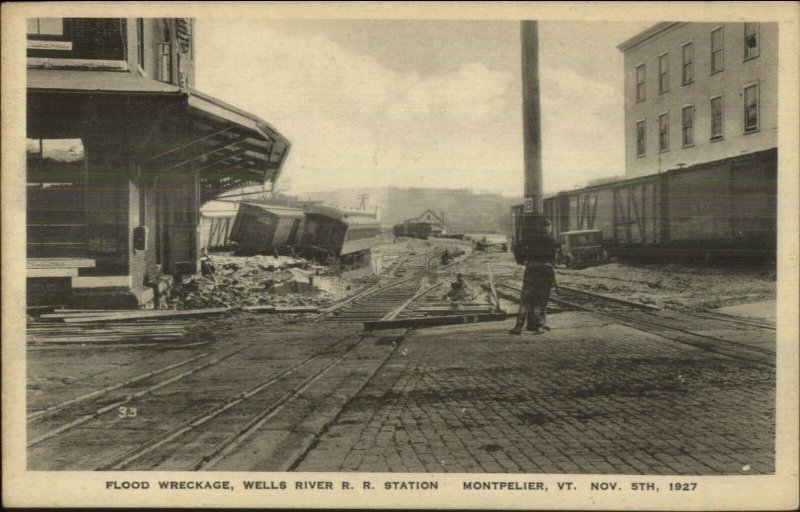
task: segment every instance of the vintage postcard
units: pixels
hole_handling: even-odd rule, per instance
[[[4,3],[2,29],[3,505],[13,507],[239,507],[677,510],[786,510],[798,507],[798,74],[800,9],[796,3],[399,2],[387,3],[89,3]]]

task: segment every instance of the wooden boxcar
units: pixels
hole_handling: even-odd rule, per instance
[[[554,235],[567,231],[600,229],[610,255],[628,255],[707,258],[718,256],[738,258],[773,258],[775,254],[777,229],[777,149],[759,152],[672,170],[659,174],[629,179],[557,194],[544,199],[544,214],[553,221]],[[515,218],[520,216],[521,206],[514,210]]]
[[[239,207],[229,238],[238,244],[240,252],[247,253],[265,253],[284,252],[288,247],[297,245],[305,212],[301,209],[261,204],[241,202]]]
[[[319,205],[306,212],[306,220],[302,238],[302,244],[305,251],[315,257],[320,257],[344,267],[356,266],[369,263],[369,249],[380,242],[379,236],[383,230],[375,214],[363,211],[341,209],[329,206]]]

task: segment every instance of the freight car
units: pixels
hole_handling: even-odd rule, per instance
[[[305,213],[302,209],[262,204],[242,202],[239,206],[229,237],[231,241],[238,243],[240,252],[244,254],[285,252],[288,248],[296,245]]]
[[[319,205],[306,212],[303,233],[301,239],[301,250],[309,256],[337,266],[343,271],[359,269],[368,266],[371,260],[371,248],[381,242],[379,237],[383,230],[375,214],[357,210],[347,210],[329,206]]]
[[[545,198],[543,206],[545,216],[552,220],[555,235],[569,231],[596,229],[602,230],[604,246],[610,256],[670,259],[771,259],[775,258],[777,227],[777,148],[710,162],[656,174],[561,193]],[[512,220],[516,226],[522,217],[522,206],[512,208]],[[516,229],[515,240],[524,235]]]
[[[411,222],[408,221],[398,224],[393,227],[393,232],[396,237],[401,237],[399,236],[417,238],[425,240],[431,235],[432,225],[426,222]]]

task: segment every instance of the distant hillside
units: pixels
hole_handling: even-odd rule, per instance
[[[491,193],[474,193],[468,189],[412,188],[383,187],[381,188],[355,188],[300,194],[301,199],[321,200],[328,204],[353,207],[360,207],[362,195],[369,195],[365,204],[369,210],[378,205],[381,213],[381,220],[384,225],[392,225],[422,214],[425,210],[430,209],[438,214],[444,213],[444,218],[450,232],[493,231],[504,233],[510,232],[510,206],[523,202],[521,198],[513,198]]]

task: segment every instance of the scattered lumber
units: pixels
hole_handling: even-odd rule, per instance
[[[124,321],[138,319],[168,318],[183,317],[206,316],[221,314],[230,312],[233,308],[204,308],[206,309],[168,311],[164,310],[154,311],[134,311],[111,313],[92,316],[64,317],[60,320],[65,323],[86,323],[103,322]]]
[[[277,306],[268,305],[264,306],[246,306],[240,309],[249,312],[255,312],[280,314],[287,313],[316,313],[320,311],[319,308],[311,306]]]
[[[454,315],[431,317],[402,319],[364,322],[364,329],[368,331],[387,329],[409,329],[429,327],[449,325],[456,325],[463,324],[505,320],[507,316],[505,312],[491,313],[467,315]]]

